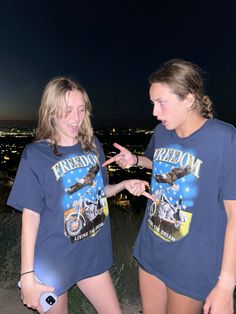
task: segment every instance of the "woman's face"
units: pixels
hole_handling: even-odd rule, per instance
[[[59,145],[64,146],[72,146],[78,142],[77,137],[80,126],[85,118],[86,110],[86,106],[85,101],[83,95],[80,91],[75,90],[67,92],[66,97],[67,108],[67,112],[63,113],[61,117],[54,117],[55,123],[55,127],[57,134],[59,137]]]
[[[189,108],[191,107],[192,103],[187,96],[184,100],[180,100],[177,95],[173,93],[171,89],[167,84],[159,83],[153,83],[150,88],[150,99],[153,104],[153,115],[169,130],[173,130],[184,129],[187,124],[188,126],[189,112]]]

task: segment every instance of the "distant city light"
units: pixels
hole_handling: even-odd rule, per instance
[[[0,127],[0,138],[2,138],[0,145],[0,162],[1,166],[0,171],[0,182],[12,186],[23,149],[28,144],[32,141],[35,135],[35,128]],[[143,129],[139,128],[131,129],[107,128],[109,129],[95,129],[94,132],[102,143],[106,158],[110,158],[119,152],[113,148],[113,143],[116,141],[124,140],[136,138],[137,140],[133,142],[132,141],[125,144],[128,149],[137,154],[143,154],[147,144],[153,132],[151,129]],[[123,170],[117,165],[114,163],[107,167],[111,183],[116,183],[117,179],[122,180],[125,178],[135,178],[139,168],[130,167],[129,169]],[[124,191],[114,196],[112,202],[123,208],[130,208],[131,195],[128,191]],[[151,170],[143,171],[138,175],[141,180],[143,175],[147,181],[151,176]],[[147,143],[140,141],[141,137],[146,139]]]

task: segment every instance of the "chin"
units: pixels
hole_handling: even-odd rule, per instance
[[[168,123],[162,123],[164,127],[168,130],[172,130],[175,128],[171,127]]]

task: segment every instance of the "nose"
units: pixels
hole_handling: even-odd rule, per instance
[[[79,110],[75,109],[73,112],[73,116],[74,120],[79,121]]]
[[[160,112],[160,106],[156,103],[154,103],[153,108],[153,116],[156,116],[157,117]]]

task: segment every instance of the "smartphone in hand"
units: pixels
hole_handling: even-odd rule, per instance
[[[45,292],[41,294],[40,299],[40,304],[44,312],[46,312],[57,302],[57,298],[56,294],[49,292]],[[38,279],[35,275],[35,280],[39,283],[43,283]],[[19,280],[18,285],[18,287],[21,288],[21,283]]]

